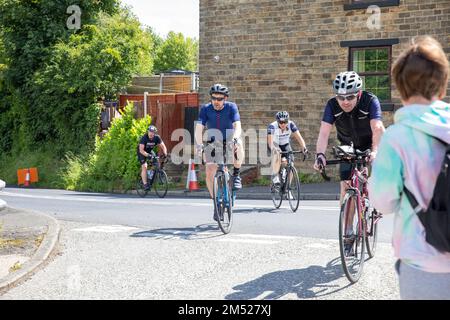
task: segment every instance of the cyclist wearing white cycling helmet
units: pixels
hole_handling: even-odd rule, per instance
[[[196,153],[200,156],[204,148],[203,141],[203,131],[206,126],[208,135],[207,142],[209,146],[205,147],[206,169],[206,182],[209,192],[212,198],[213,186],[213,181],[217,168],[217,162],[216,155],[222,154],[221,150],[217,151],[210,143],[214,142],[228,144],[233,143],[235,156],[233,159],[233,189],[237,190],[242,188],[240,175],[240,170],[244,157],[244,151],[241,136],[242,131],[240,117],[238,108],[235,103],[227,101],[229,96],[229,89],[221,84],[214,84],[209,91],[211,102],[202,106],[195,132]]]
[[[161,147],[164,157],[167,157],[167,149],[164,143],[159,135],[157,135],[157,129],[153,124],[148,127],[147,133],[141,137],[139,143],[137,152],[138,160],[141,166],[141,177],[144,184],[144,190],[150,190],[150,186],[147,179],[147,164],[146,159],[156,154],[154,150],[157,146]],[[155,158],[152,165],[158,166],[158,162]]]
[[[353,147],[362,151],[371,149],[371,162],[375,159],[379,142],[385,129],[382,120],[382,116],[380,103],[377,97],[373,94],[367,91],[362,90],[363,82],[359,75],[353,71],[346,71],[338,74],[333,83],[333,88],[335,96],[327,102],[322,120],[316,147],[316,160],[314,166],[315,170],[321,170],[321,165],[326,166],[326,158],[325,154],[327,147],[330,133],[334,124],[336,126],[337,138],[341,145],[345,145],[349,146],[353,144]],[[351,176],[351,170],[352,168],[350,164],[340,164],[341,196],[341,202],[347,188],[347,183]]]
[[[279,173],[281,165],[286,166],[287,164],[287,155],[281,153],[281,152],[292,151],[290,144],[290,138],[292,134],[299,144],[302,151],[306,154],[308,153],[305,142],[299,130],[294,122],[290,120],[289,113],[286,111],[280,111],[275,114],[276,121],[272,122],[268,127],[268,132],[267,140],[269,149],[272,153],[272,181],[276,187],[280,185]]]

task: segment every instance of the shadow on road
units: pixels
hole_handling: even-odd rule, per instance
[[[129,237],[144,237],[168,240],[171,239],[198,240],[223,236],[223,234],[218,228],[217,224],[204,224],[191,228],[164,228],[156,229],[134,233]]]
[[[331,285],[330,283],[344,276],[340,262],[340,258],[338,257],[329,262],[325,267],[321,266],[315,265],[302,269],[296,269],[269,273],[257,279],[232,287],[237,291],[226,296],[225,299],[229,300],[266,299],[270,300],[275,299],[279,299],[288,294],[296,294],[299,299],[318,298],[335,293],[351,285],[350,282],[347,286],[341,287],[337,285]]]

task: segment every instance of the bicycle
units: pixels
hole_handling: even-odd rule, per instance
[[[146,160],[147,164],[147,181],[150,185],[150,189],[145,190],[140,171],[137,178],[136,188],[137,192],[140,197],[145,197],[150,191],[153,186],[158,197],[163,198],[166,196],[168,189],[168,178],[166,173],[164,170],[164,165],[170,160],[166,156],[161,163],[160,165],[158,161],[161,158],[152,152]]]
[[[280,208],[284,197],[289,201],[290,208],[294,212],[296,212],[298,208],[300,199],[300,182],[298,177],[298,173],[294,165],[293,154],[303,153],[303,161],[305,161],[307,155],[302,151],[282,151],[281,154],[288,154],[287,161],[288,162],[286,167],[281,166],[278,175],[279,173],[280,187],[276,187],[272,180],[270,188],[271,195],[275,208]]]
[[[357,282],[361,276],[365,259],[365,249],[367,249],[368,257],[372,258],[375,254],[377,239],[377,225],[382,216],[375,208],[371,207],[368,192],[368,164],[371,151],[370,149],[362,151],[346,146],[333,147],[334,156],[339,159],[327,161],[327,165],[346,163],[352,163],[352,171],[349,185],[341,205],[339,223],[339,237],[340,255],[343,269],[346,276],[351,283]],[[328,181],[331,179],[326,175],[325,168],[322,163],[321,168],[321,173],[324,179]],[[350,223],[353,227],[349,233],[349,227]],[[354,218],[356,216],[356,224]]]
[[[213,188],[213,199],[214,207],[217,213],[217,221],[219,227],[224,234],[228,234],[231,230],[233,219],[233,208],[236,197],[236,191],[232,187],[232,182],[231,175],[229,172],[228,167],[224,162],[224,156],[222,156],[220,161],[217,162],[218,168],[214,177]],[[215,150],[219,149],[216,147],[222,147],[223,153],[222,155],[226,155],[227,147],[231,144],[223,143],[216,143],[212,142],[207,144],[207,146],[215,145]],[[236,158],[236,154],[234,151],[234,157]],[[204,163],[202,154],[202,162]],[[204,148],[202,152],[204,155]]]

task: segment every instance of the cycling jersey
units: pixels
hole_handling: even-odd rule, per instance
[[[340,107],[338,102],[335,97],[329,100],[326,105],[322,121],[327,123],[336,125],[337,135],[339,142],[343,145],[350,145],[353,141],[354,147],[362,150],[367,149],[372,147],[372,132],[370,124],[370,120],[376,119],[378,120],[382,120],[381,108],[378,98],[373,94],[363,90],[357,104],[351,112],[347,113]]]
[[[239,121],[240,121],[240,117],[237,105],[235,103],[226,101],[222,110],[216,111],[211,103],[205,105],[201,108],[198,121],[200,121],[203,125],[207,127],[208,137],[208,141],[214,141],[217,135],[218,140],[227,140],[233,135],[234,131],[233,123]],[[209,130],[212,129],[219,129],[222,135],[221,137],[218,136],[218,132],[215,130]]]
[[[289,120],[287,127],[286,125],[286,130],[282,132],[282,131],[277,121],[272,122],[268,127],[267,135],[273,135],[273,142],[278,145],[286,145],[290,143],[290,138],[291,134],[299,130],[293,121]]]
[[[144,144],[144,148],[145,152],[149,153],[158,145],[162,143],[162,140],[159,135],[156,135],[152,138],[149,137],[148,134],[145,134],[145,135],[141,137],[139,144]],[[138,146],[138,154],[139,152],[139,145]]]

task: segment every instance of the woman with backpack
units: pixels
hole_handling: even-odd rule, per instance
[[[449,61],[438,41],[428,36],[416,37],[406,50],[402,53],[393,66],[392,75],[404,106],[395,113],[394,124],[387,129],[381,140],[369,183],[369,192],[372,205],[384,214],[395,213],[393,241],[394,253],[397,259],[396,270],[399,279],[400,295],[402,299],[450,299],[450,241],[449,237],[450,193],[450,169],[442,165],[450,162],[450,105],[442,101],[446,94],[449,77]]]

